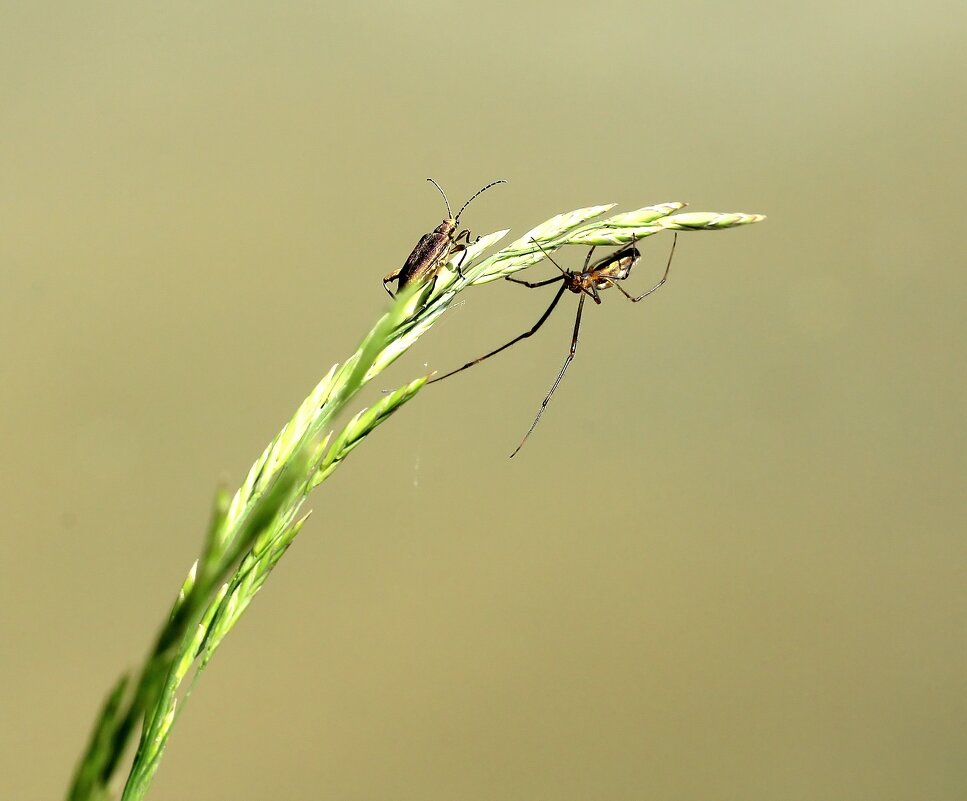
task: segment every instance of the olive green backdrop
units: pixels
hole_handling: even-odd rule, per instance
[[[682,199],[698,210],[767,212],[768,222],[740,230],[682,235],[668,285],[637,307],[613,293],[587,310],[579,355],[521,456],[508,461],[568,349],[574,299],[532,340],[450,382],[428,389],[364,444],[313,499],[314,517],[200,683],[174,733],[152,799],[582,800],[596,799],[944,801],[967,797],[963,372],[966,11],[963,4],[696,2],[318,4],[314,3],[4,3],[0,15],[0,506],[3,516],[0,592],[0,796],[13,799],[60,798],[108,685],[144,652],[199,546],[216,482],[237,484],[254,458],[328,366],[348,355],[388,302],[379,281],[445,213],[429,174],[459,203],[492,178],[511,180],[476,200],[464,219],[476,234],[510,226],[516,234],[560,211],[613,200],[625,208]],[[378,383],[381,387],[464,362],[530,326],[550,296],[501,283],[476,289]],[[629,288],[643,290],[659,276],[671,237],[652,238]]]

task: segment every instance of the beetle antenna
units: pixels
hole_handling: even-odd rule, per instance
[[[440,185],[433,179],[428,177],[426,180],[434,185],[442,195],[446,205],[448,213],[448,218],[452,219],[452,212],[446,195],[444,191]]]
[[[501,179],[492,182],[485,186],[473,195],[461,208],[456,216],[455,221],[459,221],[461,214],[470,203],[474,199],[488,189],[498,184],[507,183],[506,180]]]

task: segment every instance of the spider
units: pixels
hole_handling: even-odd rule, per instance
[[[635,241],[591,264],[591,257],[596,247],[591,248],[584,262],[582,270],[578,272],[562,268],[554,259],[536,240],[532,240],[562,274],[552,278],[535,282],[530,282],[506,276],[506,280],[531,288],[537,288],[561,282],[560,286],[550,304],[534,325],[530,329],[490,352],[428,382],[433,383],[443,380],[471,367],[505,350],[518,342],[535,334],[547,320],[567,290],[580,295],[569,352],[562,367],[528,431],[510,457],[514,457],[518,453],[538,424],[546,407],[561,381],[576,352],[583,308],[586,298],[590,297],[597,305],[601,303],[599,292],[613,286],[632,302],[637,303],[658,290],[666,282],[677,242],[676,231],[664,273],[659,282],[641,295],[632,296],[619,283],[628,277],[641,256]]]

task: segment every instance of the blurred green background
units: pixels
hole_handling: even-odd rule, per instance
[[[0,318],[3,556],[0,560],[0,769],[4,798],[60,798],[108,685],[144,652],[199,546],[217,480],[234,485],[322,373],[350,353],[388,302],[379,281],[445,213],[430,174],[459,202],[495,177],[511,180],[475,201],[463,221],[477,234],[510,226],[516,235],[561,210],[611,201],[625,208],[683,199],[695,210],[767,212],[765,224],[713,234],[682,234],[667,287],[638,307],[611,293],[587,310],[578,357],[521,456],[508,461],[567,352],[574,299],[533,339],[485,365],[425,392],[361,447],[315,497],[313,519],[202,680],[176,730],[151,797],[161,799],[529,799],[931,799],[967,798],[963,212],[967,12],[963,3],[597,3],[578,8],[548,3],[4,3],[0,12]],[[449,369],[528,328],[550,296],[498,283],[475,290],[377,384],[391,387],[428,369]],[[644,290],[659,276],[671,236],[652,238],[628,289]]]

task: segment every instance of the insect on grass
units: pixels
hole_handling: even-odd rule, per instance
[[[532,424],[511,456],[513,458],[518,453],[538,424],[546,407],[561,381],[576,352],[584,303],[588,296],[597,304],[601,303],[600,292],[613,286],[632,302],[637,303],[658,290],[666,282],[677,242],[676,231],[662,278],[651,288],[637,297],[630,294],[618,283],[627,279],[641,256],[635,241],[591,264],[591,257],[595,249],[591,247],[580,272],[564,269],[554,259],[536,240],[532,240],[562,274],[553,278],[536,282],[528,282],[506,275],[506,280],[531,288],[537,288],[557,283],[561,284],[548,307],[531,328],[498,348],[448,373],[433,379],[427,383],[440,381],[478,364],[536,333],[551,315],[566,291],[570,291],[580,296],[568,355],[550,390],[544,399]]]
[[[470,241],[470,230],[458,231],[460,217],[471,201],[490,188],[507,181],[497,180],[485,186],[477,192],[461,207],[456,216],[453,216],[446,194],[439,184],[431,178],[426,179],[440,191],[446,204],[448,216],[431,232],[423,235],[411,252],[402,267],[386,275],[383,279],[384,288],[394,298],[394,294],[387,285],[398,278],[397,293],[410,283],[418,282],[422,283],[434,277],[455,253],[465,251]],[[461,277],[460,264],[456,265]]]

